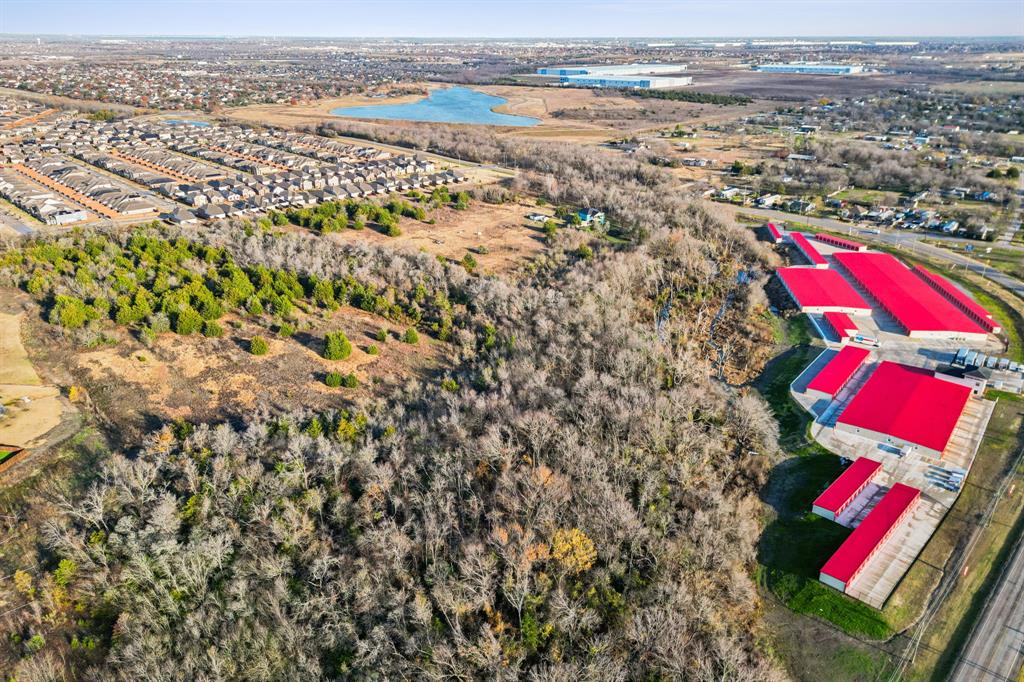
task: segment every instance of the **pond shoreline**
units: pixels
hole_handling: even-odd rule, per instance
[[[428,96],[413,102],[399,104],[365,105],[335,108],[330,110],[331,115],[343,118],[441,123],[514,127],[530,127],[542,123],[538,118],[500,112],[498,109],[508,105],[507,99],[462,86],[431,89]]]

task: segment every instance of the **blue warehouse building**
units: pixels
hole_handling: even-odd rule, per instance
[[[754,70],[761,72],[799,74],[826,75],[849,75],[863,72],[863,66],[857,65],[810,63],[789,63],[785,64],[765,64],[753,66]]]

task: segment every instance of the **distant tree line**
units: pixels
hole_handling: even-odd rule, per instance
[[[753,103],[753,98],[742,95],[730,95],[701,92],[690,90],[645,89],[624,90],[624,94],[630,97],[645,99],[655,99],[727,106],[747,105]]]

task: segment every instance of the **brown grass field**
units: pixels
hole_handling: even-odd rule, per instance
[[[468,210],[460,211],[447,207],[433,210],[429,217],[435,220],[435,225],[407,218],[400,221],[401,236],[390,237],[370,227],[363,230],[346,230],[330,234],[328,238],[348,242],[363,241],[400,248],[420,250],[455,261],[460,260],[471,250],[481,272],[488,274],[507,274],[542,252],[545,247],[540,224],[527,221],[527,214],[536,213],[552,214],[551,208],[539,208],[528,201],[494,205],[475,200]]]
[[[6,415],[0,418],[0,443],[22,447],[35,448],[44,443],[46,434],[58,427],[66,415],[74,413],[74,409],[61,395],[60,389],[53,385],[44,385],[32,364],[21,340],[21,331],[24,314],[0,313],[0,403],[6,410]]]
[[[652,122],[645,112],[658,111],[660,122],[653,128],[664,127],[678,122],[695,125],[733,119],[741,115],[771,108],[772,104],[760,101],[748,106],[724,106],[655,100],[644,100],[595,92],[589,89],[495,85],[473,87],[480,91],[507,99],[507,103],[495,108],[496,112],[538,118],[542,122],[533,127],[512,127],[503,129],[503,134],[582,143],[597,143],[621,137],[625,133],[638,132],[652,128]],[[350,96],[294,105],[286,104],[251,105],[222,111],[219,115],[232,121],[289,127],[340,120],[329,112],[336,107],[372,104],[399,104],[419,100],[419,95],[402,95],[393,97]],[[589,110],[596,113],[592,121],[585,112],[568,118],[556,116],[556,112],[566,110]],[[424,88],[451,87],[447,84],[417,83],[410,86]]]
[[[442,364],[446,347],[421,333],[418,345],[404,344],[398,339],[405,328],[358,309],[344,308],[334,311],[310,310],[298,313],[295,321],[298,331],[290,338],[279,337],[249,320],[228,315],[220,321],[226,333],[222,338],[208,338],[198,335],[183,337],[170,332],[160,335],[150,349],[143,346],[124,328],[107,331],[117,343],[83,351],[65,347],[60,354],[78,383],[83,384],[102,415],[130,433],[142,433],[167,420],[180,418],[192,421],[243,417],[261,405],[295,409],[301,407],[320,409],[356,404],[392,387],[403,385],[412,378],[427,378]],[[324,334],[343,330],[353,345],[352,355],[342,361],[329,361],[322,357]],[[329,388],[322,382],[327,372],[354,373],[361,382],[358,388]],[[250,338],[258,334],[268,340],[269,351],[260,357],[248,352]],[[389,332],[389,341],[381,343],[374,338],[381,328]],[[377,345],[380,353],[373,356],[366,351],[372,345]]]

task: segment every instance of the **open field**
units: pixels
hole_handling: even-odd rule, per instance
[[[12,384],[41,385],[41,381],[31,364],[20,337],[22,314],[0,313],[0,384]]]
[[[458,262],[470,251],[483,273],[508,273],[542,252],[545,247],[541,225],[527,220],[526,215],[530,213],[552,214],[550,207],[540,208],[531,203],[521,202],[494,205],[475,200],[469,210],[461,211],[446,207],[433,210],[430,215],[435,224],[405,218],[400,222],[401,236],[390,237],[375,229],[353,230],[349,229],[329,234],[328,238],[348,242],[364,241],[392,247],[417,249]]]
[[[759,102],[745,106],[728,106],[632,98],[589,89],[500,85],[477,86],[473,89],[507,99],[507,103],[495,108],[496,112],[538,118],[542,122],[536,126],[507,128],[504,134],[585,143],[599,142],[620,137],[624,134],[680,123],[696,125],[734,119],[743,115],[772,108],[773,103]],[[341,120],[329,112],[334,108],[372,104],[400,104],[416,101],[423,96],[404,94],[392,97],[349,96],[299,104],[265,104],[226,109],[218,115],[234,122],[293,127]],[[411,85],[425,89],[450,86],[446,84],[423,83]]]
[[[1000,81],[978,80],[952,83],[935,86],[935,90],[971,95],[1024,95],[1024,82],[1016,81]]]
[[[276,336],[246,319],[229,316],[221,320],[226,334],[221,338],[207,338],[197,334],[185,337],[171,333],[160,335],[151,348],[146,348],[122,328],[109,332],[116,342],[80,352],[66,346],[51,355],[63,356],[77,382],[84,386],[100,413],[128,432],[136,429],[140,433],[174,418],[192,421],[241,417],[262,405],[292,408],[324,409],[365,399],[379,390],[401,385],[412,378],[425,379],[441,364],[446,348],[423,335],[415,346],[398,341],[403,329],[380,317],[348,306],[339,310],[297,314],[296,333],[290,338]],[[322,357],[325,332],[344,331],[353,345],[351,356],[341,361],[329,361]],[[323,382],[327,372],[354,373],[361,384],[358,388],[329,388]],[[259,334],[268,340],[269,351],[257,357],[249,352],[249,339]],[[380,342],[374,337],[381,329],[388,330],[388,341]],[[137,396],[146,395],[146,409],[138,409]],[[373,344],[379,348],[379,355],[366,352]]]
[[[0,405],[6,409],[6,414],[0,418],[0,443],[28,448],[37,448],[45,443],[46,435],[60,425],[65,418],[74,414],[75,410],[62,396],[59,387],[52,385],[44,385],[32,364],[21,340],[21,332],[24,315],[0,312]]]

